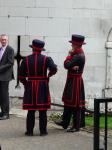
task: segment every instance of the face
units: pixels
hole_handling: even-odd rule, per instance
[[[73,50],[75,50],[81,47],[81,45],[77,45],[72,43],[72,45],[71,45]]]
[[[2,36],[1,36],[0,40],[1,44],[3,47],[7,46],[8,42],[8,36],[4,35]]]

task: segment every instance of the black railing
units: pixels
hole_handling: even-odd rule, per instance
[[[25,59],[25,57],[21,55],[20,51],[21,37],[22,36],[18,35],[17,40],[18,40],[17,43],[18,43],[17,46],[17,53],[15,57],[15,58],[17,62],[17,83],[15,87],[15,88],[19,88],[20,87],[19,82],[19,70],[20,62],[24,57]]]
[[[112,102],[112,98],[98,98],[94,99],[94,139],[93,150],[107,150],[107,142],[108,128],[107,123],[108,125],[108,115],[107,117],[108,113],[108,103],[111,102]],[[104,131],[105,129],[104,134],[104,148],[100,148],[100,104],[103,103],[105,104],[105,116],[104,114],[105,118],[105,127]]]

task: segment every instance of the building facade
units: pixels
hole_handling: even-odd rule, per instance
[[[112,39],[111,31],[112,25],[112,0],[49,0],[0,0],[0,34],[5,33],[9,35],[9,39],[10,45],[14,47],[15,51],[15,55],[17,55],[18,45],[18,36],[20,36],[20,52],[23,57],[31,53],[29,46],[34,38],[38,38],[44,40],[46,43],[45,47],[47,52],[43,52],[52,57],[58,66],[58,71],[57,75],[53,77],[50,81],[51,94],[52,98],[52,102],[61,104],[61,98],[66,78],[66,71],[63,66],[63,62],[70,48],[70,43],[68,42],[71,38],[71,34],[83,34],[86,38],[85,40],[87,44],[83,47],[85,51],[86,57],[86,62],[84,74],[85,90],[86,95],[87,107],[93,108],[93,99],[97,97],[107,96],[111,96],[112,80],[112,47],[111,43]],[[10,86],[10,96],[22,97],[24,89],[20,83],[20,88],[14,88],[17,84],[17,62],[15,58],[14,70],[15,80],[11,81]]]

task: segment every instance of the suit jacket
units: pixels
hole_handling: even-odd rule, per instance
[[[1,60],[0,61],[0,81],[9,81],[14,78],[13,71],[14,57],[14,52],[13,48],[8,45],[6,48]]]

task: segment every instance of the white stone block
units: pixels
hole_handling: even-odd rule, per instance
[[[78,34],[82,34],[86,36],[86,35],[90,37],[101,37],[102,33],[100,30],[100,21],[99,19],[85,18],[77,18],[79,17],[72,19],[70,22],[70,32],[71,34],[75,33]]]
[[[59,62],[59,58],[58,55],[59,57],[58,53],[54,53],[56,52],[52,53],[54,52],[51,53],[51,51],[48,55],[49,56],[52,58],[56,65],[57,63],[57,66]]]
[[[36,7],[36,1],[34,0],[0,0],[0,6],[11,7]]]
[[[52,7],[56,8],[60,7],[67,8],[72,8],[72,0],[60,0],[62,1],[58,0],[36,0],[36,6],[39,7]]]
[[[95,82],[105,83],[106,73],[106,67],[94,67],[94,78]]]
[[[27,22],[26,29],[26,34],[31,35],[46,36],[68,36],[69,32],[69,20],[67,19],[47,19],[43,18],[45,19],[40,18],[36,19],[38,18],[28,18],[26,22]]]
[[[86,45],[82,46],[84,47],[84,51],[87,53],[105,53],[106,52],[105,45],[106,39],[105,38],[101,38],[93,37],[95,38],[90,38],[86,37],[88,38],[85,37],[85,39]]]
[[[102,90],[105,86],[105,67],[89,67],[85,66],[83,77],[85,85],[85,91],[87,100],[90,96],[90,98],[101,97],[102,95]]]
[[[30,44],[31,44],[33,39],[39,39],[45,41],[44,37],[42,36],[34,35],[36,36],[31,35],[30,38]]]
[[[64,67],[64,62],[68,54],[69,53],[65,54],[67,53],[59,53],[58,59],[59,58],[58,66],[62,67],[63,69]]]
[[[77,17],[81,18],[84,17],[85,19],[85,17],[90,18],[91,18],[91,11],[93,10],[89,9],[79,9],[75,8],[77,9],[73,9],[73,17],[76,18],[74,17],[78,18]]]
[[[49,17],[54,17],[65,18],[69,18],[73,17],[73,9],[57,8],[49,8]]]
[[[49,56],[53,59],[55,63],[58,67],[62,67],[63,68],[64,57],[61,59],[61,62],[60,60],[60,56],[64,56],[61,54],[55,53],[48,53],[48,57]]]
[[[27,10],[23,7],[9,7],[8,10],[8,15],[11,16],[20,17],[24,17],[25,15],[25,10]]]
[[[25,0],[25,7],[30,7],[28,8],[32,7],[36,7],[36,0]]]
[[[0,17],[0,34],[8,34],[9,27],[8,18],[4,17],[6,18],[2,17]]]
[[[95,53],[91,54],[86,54],[86,64],[87,66],[91,66],[104,67],[106,63],[106,58],[105,53],[103,54],[104,53],[98,54],[93,54]]]
[[[20,87],[16,88],[14,87],[17,85],[16,80],[14,80],[10,82],[9,88],[9,92],[10,96],[12,96],[23,97],[24,92],[24,88],[22,84],[20,82]]]
[[[6,6],[10,7],[15,6],[20,7],[25,6],[25,4],[26,0],[1,0],[0,3],[1,6]]]
[[[46,17],[48,17],[48,8],[26,8],[25,11],[25,16],[31,17],[35,18],[33,17],[39,17],[39,18],[43,17],[41,18]]]
[[[50,91],[53,101],[59,104],[59,103],[63,102],[60,100],[62,100],[62,96],[65,84],[66,80],[66,75],[67,73],[65,72],[67,71],[62,68],[58,67],[58,71],[57,72],[54,76],[50,78],[50,83],[49,81],[50,85]]]
[[[0,16],[4,17],[2,16],[8,16],[8,8],[6,7],[0,7]]]
[[[64,53],[58,53],[51,51],[53,52],[41,52],[47,56],[52,57],[52,58],[58,66],[59,67],[60,67],[64,68],[64,64],[63,66],[64,62],[64,61],[67,55]]]
[[[104,0],[100,0],[94,1],[96,0],[92,1],[94,0],[90,1],[92,0],[74,0],[73,3],[73,8],[80,8],[85,9],[83,8],[92,9],[104,9]]]
[[[18,40],[16,34],[15,36],[11,36],[10,34],[9,39],[9,45],[13,47],[15,55],[17,54],[17,48]]]
[[[86,98],[92,98],[101,97],[102,95],[102,90],[104,87],[104,83],[98,82],[93,81],[95,82],[90,81],[92,82],[85,82],[85,88]]]
[[[13,17],[9,18],[8,26],[9,32],[9,34],[13,35],[11,34],[16,35],[25,35],[25,18],[15,17],[11,18]]]
[[[112,1],[110,0],[104,0],[105,5],[105,9],[112,9]]]
[[[95,81],[94,80],[94,71],[95,67],[88,66],[85,64],[83,75],[84,80],[87,82]]]
[[[67,55],[62,53],[58,53],[55,57],[55,54],[50,53],[49,55],[53,57],[54,59],[55,61],[56,59],[56,64],[59,66],[57,67],[64,68],[64,62],[66,58]]]
[[[37,36],[35,35],[41,36],[46,35],[47,26],[49,26],[47,24],[48,20],[44,18],[45,19],[38,18],[38,21],[37,18],[28,18],[26,21],[26,34],[29,35],[33,35]]]
[[[60,36],[64,37],[69,35],[69,19],[50,19],[49,22],[48,30],[49,28],[48,32],[48,36]]]
[[[30,36],[21,36],[20,38],[20,42],[21,46],[20,44],[20,50],[23,51],[29,51],[30,50],[29,46],[30,42]]]
[[[70,48],[71,48],[71,44],[67,41],[69,41],[71,37],[66,38],[68,37],[45,37],[46,46],[45,44],[45,46],[48,52],[53,52],[62,53],[62,52],[67,54]]]
[[[21,55],[25,57],[32,54],[32,49],[30,49],[27,51],[21,50]]]
[[[91,11],[91,17],[94,18],[92,17],[97,18],[102,18],[106,19],[109,18],[110,20],[111,16],[112,10],[106,9],[99,10],[101,9],[98,10],[94,9],[92,10]]]

